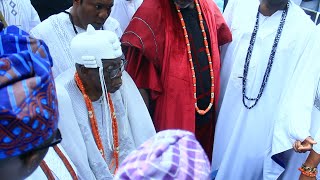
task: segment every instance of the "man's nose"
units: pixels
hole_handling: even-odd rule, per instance
[[[107,9],[102,10],[100,13],[99,11],[98,17],[101,19],[106,20],[110,14],[111,11]]]

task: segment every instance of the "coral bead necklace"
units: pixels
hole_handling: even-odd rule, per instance
[[[176,5],[176,7],[181,24],[184,32],[185,40],[187,47],[187,52],[192,74],[192,80],[194,93],[195,105],[195,109],[197,113],[201,115],[205,115],[208,111],[209,112],[213,105],[214,101],[214,77],[212,60],[206,33],[204,25],[204,21],[201,10],[198,0],[195,0],[195,3],[198,14],[198,17],[200,22],[200,26],[203,37],[203,39],[205,47],[205,51],[207,55],[210,69],[211,85],[210,103],[209,103],[208,107],[204,110],[199,109],[198,105],[197,104],[197,99],[196,90],[197,92],[196,83],[196,78],[193,61],[191,51],[190,43],[188,33],[186,28],[186,24],[182,15],[180,8]]]
[[[85,89],[81,80],[77,72],[75,75],[75,80],[84,98],[86,106],[88,111],[90,122],[91,128],[94,138],[96,144],[103,158],[105,159],[104,149],[100,135],[96,118],[93,107],[92,102],[87,94],[86,95]],[[108,99],[107,97],[109,108],[110,106],[110,111],[112,122],[112,130],[113,140],[114,144],[113,159],[109,167],[110,171],[115,164],[114,174],[116,172],[119,166],[119,140],[118,129],[118,125],[115,113],[115,111],[113,103],[111,99],[110,93],[107,93]]]

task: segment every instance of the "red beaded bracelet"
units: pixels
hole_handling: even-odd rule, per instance
[[[299,172],[300,170],[302,174],[309,177],[316,177],[317,173],[318,173],[317,168],[314,167],[314,168],[306,166],[304,163],[299,169]]]

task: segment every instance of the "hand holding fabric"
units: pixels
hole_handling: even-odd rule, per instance
[[[293,145],[293,149],[297,152],[300,153],[304,153],[311,150],[314,144],[317,144],[316,140],[315,142],[314,139],[310,136],[308,137],[302,142],[297,140]]]

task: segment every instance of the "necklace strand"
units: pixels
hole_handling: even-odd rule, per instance
[[[55,151],[63,162],[65,166],[69,172],[73,180],[78,180],[78,178],[73,168],[70,163],[66,157],[62,152],[58,146],[57,145],[53,146],[53,147]]]
[[[55,180],[55,178],[47,164],[43,159],[40,164],[40,166],[42,170],[46,176],[48,180]]]
[[[281,19],[273,45],[269,59],[269,61],[264,75],[262,84],[261,84],[259,92],[256,98],[250,98],[246,95],[246,91],[247,79],[249,68],[252,52],[254,47],[257,34],[259,27],[259,9],[256,16],[256,21],[254,29],[251,38],[247,53],[246,58],[244,65],[243,77],[242,82],[242,93],[243,97],[242,100],[244,105],[247,109],[251,109],[256,106],[261,97],[263,93],[269,77],[272,67],[274,59],[278,45],[282,32],[286,19],[289,7],[289,2],[286,6],[285,10],[283,11]],[[251,105],[247,105],[245,100],[249,101],[253,101],[255,102]]]
[[[53,148],[64,164],[71,176],[73,180],[78,180],[78,178],[73,168],[68,160],[57,145],[56,144]],[[46,176],[48,180],[55,180],[54,176],[46,162],[43,160],[40,164],[41,169],[42,169]]]
[[[191,51],[190,42],[188,34],[186,27],[186,24],[182,15],[180,8],[176,5],[176,7],[181,24],[184,32],[185,40],[187,47],[187,52],[192,74],[192,79],[194,95],[195,105],[195,109],[197,113],[201,115],[205,115],[208,111],[209,112],[213,105],[214,101],[214,77],[212,60],[211,55],[209,48],[209,44],[207,38],[207,36],[204,25],[204,21],[201,10],[198,0],[195,0],[195,3],[198,14],[198,19],[199,17],[201,31],[203,36],[203,40],[205,47],[205,51],[207,55],[209,66],[210,68],[211,86],[210,102],[207,108],[204,110],[199,109],[198,105],[197,104],[197,96],[196,91],[197,93],[196,82],[196,75],[194,70],[194,66]]]
[[[79,77],[78,73],[75,73],[75,80],[84,98],[85,102],[87,108],[90,121],[91,128],[94,138],[96,144],[103,158],[106,159],[105,154],[105,153],[100,134],[98,128],[97,122],[93,107],[92,102],[89,97],[86,93],[85,89],[81,80]],[[109,167],[110,171],[112,169],[115,164],[115,168],[114,172],[115,174],[119,166],[119,141],[118,126],[116,117],[113,103],[111,99],[110,93],[107,93],[108,99],[108,104],[110,108],[110,112],[112,121],[112,127],[113,131],[112,131],[114,146],[113,155],[113,159]]]

